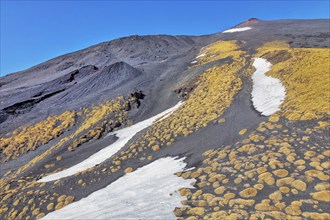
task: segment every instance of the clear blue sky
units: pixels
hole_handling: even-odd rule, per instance
[[[267,20],[293,18],[329,18],[329,1],[288,1],[282,0],[272,1],[169,1],[46,1],[1,1],[1,58],[0,73],[3,75],[25,69],[57,56],[84,48],[104,41],[135,34],[144,35],[148,34],[195,35],[202,35],[221,31],[247,19],[253,17]]]

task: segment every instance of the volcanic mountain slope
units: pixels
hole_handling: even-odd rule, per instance
[[[328,208],[330,200],[329,169],[330,145],[329,141],[330,47],[329,20],[292,20],[266,21],[251,19],[223,32],[204,36],[133,36],[99,44],[80,51],[61,56],[26,70],[0,78],[1,101],[0,116],[1,129],[0,164],[0,219],[128,219],[223,219],[227,217],[233,219],[330,219]]]

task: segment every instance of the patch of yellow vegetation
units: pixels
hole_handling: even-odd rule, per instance
[[[200,50],[199,56],[197,65],[202,65],[216,60],[223,59],[229,57],[233,57],[236,59],[241,56],[245,54],[245,52],[239,49],[239,47],[237,43],[237,41],[218,41],[205,47]],[[205,54],[204,57],[200,55]]]
[[[316,119],[330,115],[330,108],[329,104],[330,96],[330,62],[330,50],[326,48],[322,49],[318,48],[299,48],[291,49],[286,47],[283,43],[273,42],[265,45],[259,49],[257,56],[264,57],[274,64],[271,69],[267,74],[279,79],[284,85],[286,89],[286,98],[281,107],[282,111],[281,114],[291,120],[305,120]]]
[[[50,116],[44,120],[30,126],[24,126],[17,129],[13,131],[12,136],[8,137],[0,137],[0,152],[6,156],[5,161],[19,157],[19,156],[37,148],[40,146],[45,144],[61,135],[66,129],[74,125],[75,123],[76,112],[72,111],[66,111],[60,115],[56,116]]]
[[[57,144],[53,146],[46,151],[36,157],[20,168],[17,172],[17,174],[22,172],[29,167],[30,167],[52,153],[56,149],[60,148],[65,143],[70,140],[76,138],[87,130],[92,128],[102,121],[111,114],[120,121],[122,121],[127,113],[124,111],[126,102],[122,96],[121,96],[112,100],[108,100],[98,105],[93,106],[90,110],[86,109],[84,111],[85,118],[81,125],[73,134],[60,140]]]
[[[240,195],[241,196],[245,198],[255,197],[257,195],[258,191],[254,188],[250,187],[251,188],[247,188],[243,190],[239,193]]]
[[[326,202],[330,202],[330,190],[323,190],[318,192],[312,193],[312,197],[317,200]]]
[[[265,129],[251,132],[249,137],[229,146],[221,146],[215,149],[204,152],[203,166],[193,171],[182,172],[181,176],[191,177],[191,173],[198,172],[197,182],[192,185],[197,189],[191,189],[185,201],[185,205],[197,206],[198,200],[204,198],[208,206],[203,206],[205,213],[205,219],[209,219],[213,216],[226,216],[235,213],[239,219],[266,219],[270,217],[281,219],[303,219],[304,204],[313,204],[309,211],[318,212],[322,216],[325,207],[330,196],[328,182],[329,178],[328,171],[322,168],[322,163],[326,168],[329,154],[329,146],[326,146],[323,137],[325,131],[315,127],[315,123],[304,123],[308,127],[302,127],[297,132],[296,128],[300,125],[299,121],[282,124],[288,120],[284,118],[280,120],[274,117],[270,117],[269,121],[261,123],[260,127],[265,127]],[[316,168],[312,170],[298,168],[305,165],[309,168]],[[314,136],[311,130],[323,134]],[[187,212],[183,211],[182,216],[190,216]],[[190,196],[195,192],[200,192],[194,197]],[[307,199],[301,201],[302,196]],[[308,140],[309,143],[303,142]]]
[[[131,167],[129,167],[124,170],[125,173],[129,173],[133,171],[133,168]]]
[[[242,129],[239,133],[240,135],[244,135],[247,131],[247,129]]]
[[[330,215],[329,213],[325,213],[309,212],[304,212],[302,215],[306,218],[310,218],[314,220],[328,220],[330,219]]]

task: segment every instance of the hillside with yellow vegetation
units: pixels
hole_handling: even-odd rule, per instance
[[[329,103],[330,97],[329,92],[330,78],[328,74],[327,74],[330,68],[330,54],[329,49],[309,48],[286,48],[278,43],[272,43],[272,42],[265,45],[259,49],[257,56],[266,58],[267,59],[274,64],[268,74],[276,78],[280,79],[286,88],[287,94],[285,101],[281,107],[282,111],[282,114],[290,120],[306,120],[317,119],[329,116],[330,112],[330,107]]]
[[[196,37],[190,36],[133,36],[103,43],[50,61],[28,70],[29,75],[22,73],[1,78],[0,86],[3,91],[0,113],[0,219],[38,219],[69,215],[77,210],[77,217],[89,219],[99,218],[108,219],[131,217],[139,210],[138,219],[166,219],[171,216],[180,220],[219,219],[316,219],[330,219],[330,135],[330,50],[327,45],[329,33],[326,21],[263,21],[254,18],[226,32]],[[167,180],[160,174],[169,167],[149,167],[165,157],[181,166]],[[266,114],[256,107],[253,89],[259,86],[261,96],[275,96],[257,100],[265,107],[278,103],[274,112]],[[162,217],[156,210],[166,210],[172,210]],[[276,97],[279,84],[285,91]],[[141,174],[147,166],[149,172],[143,179]],[[140,192],[147,192],[148,198],[144,201]],[[266,61],[258,65],[254,64],[256,60]],[[43,79],[34,82],[42,72]],[[107,193],[112,186],[117,192]],[[168,181],[169,188],[160,186]],[[273,102],[273,97],[280,98],[279,102]],[[149,213],[141,217],[140,213]]]

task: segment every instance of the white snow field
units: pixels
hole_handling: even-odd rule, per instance
[[[235,28],[229,29],[225,31],[221,32],[223,33],[227,33],[240,32],[252,29],[251,27],[244,27],[240,28]]]
[[[158,120],[163,119],[175,111],[183,103],[181,102],[175,105],[175,106],[160,113],[150,118],[128,127],[119,130],[110,134],[116,135],[118,138],[114,143],[99,151],[92,155],[88,158],[81,162],[69,168],[42,178],[37,182],[47,182],[73,175],[77,173],[85,170],[103,162],[104,161],[109,158],[121,149],[135,134],[148,127]]]
[[[184,158],[178,159],[170,157],[166,157],[157,160],[131,173],[126,174],[106,187],[94,192],[85,198],[70,204],[59,210],[50,213],[42,219],[60,220],[65,219],[143,219],[157,219],[161,220],[170,219],[176,219],[173,210],[177,207],[182,207],[180,201],[185,199],[185,197],[181,197],[178,191],[181,188],[194,188],[190,185],[196,179],[184,179],[173,174],[184,170],[186,165],[183,161]]]
[[[280,80],[266,75],[264,74],[269,71],[272,64],[265,59],[261,58],[254,58],[254,62],[253,65],[256,69],[252,76],[253,83],[252,96],[252,101],[255,108],[258,111],[263,115],[268,116],[274,113],[280,109],[280,104],[284,101],[285,97],[285,89]]]

